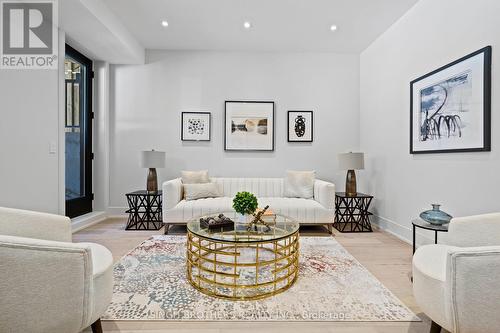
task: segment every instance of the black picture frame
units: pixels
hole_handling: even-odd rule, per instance
[[[425,154],[448,153],[481,152],[491,151],[491,70],[492,48],[491,46],[487,46],[437,69],[410,82],[410,150],[409,148],[410,154]],[[470,148],[448,149],[424,150],[419,150],[415,149],[414,144],[413,130],[414,124],[414,112],[413,108],[414,100],[414,85],[420,81],[439,73],[444,70],[461,63],[480,54],[484,54],[483,61],[483,91],[482,95],[483,99],[483,143],[482,147]]]
[[[211,112],[182,112],[181,115],[181,141],[200,142],[206,142],[211,141],[211,127],[212,123],[211,116]],[[184,116],[189,114],[195,114],[208,115],[208,139],[186,139],[184,136]]]
[[[312,111],[293,110],[289,110],[287,114],[287,142],[296,143],[294,142],[303,143],[309,143],[313,142],[314,138],[314,112]],[[310,114],[311,124],[310,126],[311,130],[311,134],[310,139],[306,140],[298,140],[300,139],[295,140],[291,138],[290,137],[290,115],[293,113],[300,113],[305,114],[303,113],[308,113]]]
[[[224,124],[224,150],[227,151],[251,152],[271,152],[275,150],[275,105],[274,101],[252,101],[230,100],[225,101]],[[251,103],[260,104],[272,104],[272,145],[270,149],[247,149],[241,148],[243,149],[228,148],[227,141],[227,120],[228,122],[227,107],[228,103],[232,103],[253,104]]]

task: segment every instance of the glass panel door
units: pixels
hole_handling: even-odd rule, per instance
[[[92,191],[92,121],[92,61],[66,44],[65,71],[65,93],[66,97],[65,132],[65,145],[66,153],[65,157],[66,209],[66,216],[75,217],[91,212],[93,196]]]

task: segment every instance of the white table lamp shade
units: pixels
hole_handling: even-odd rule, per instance
[[[141,167],[146,168],[164,168],[165,166],[165,152],[150,150],[152,151],[142,151],[141,154]]]
[[[364,153],[354,153],[350,152],[352,153],[342,153],[338,155],[339,167],[340,170],[360,170],[364,169]]]

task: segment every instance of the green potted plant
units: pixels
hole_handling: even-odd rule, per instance
[[[258,202],[256,197],[252,193],[243,191],[245,192],[238,192],[233,200],[233,208],[240,216],[240,222],[247,222],[247,217],[255,212],[258,206]]]

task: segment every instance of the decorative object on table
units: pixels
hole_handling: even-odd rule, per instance
[[[181,141],[210,141],[211,137],[211,112],[182,112],[181,119]]]
[[[158,230],[163,226],[162,213],[162,191],[153,192],[141,190],[126,194],[129,209],[125,212],[129,214],[126,230]]]
[[[288,142],[313,142],[313,111],[288,111]]]
[[[259,226],[263,226],[265,228],[263,232],[267,232],[271,230],[270,225],[262,219],[262,218],[268,209],[270,205],[266,205],[263,210],[259,210],[252,214],[254,218],[253,219],[249,224],[247,227],[247,231],[253,231],[257,232],[259,230]]]
[[[310,199],[314,197],[315,171],[299,171],[287,170],[284,180],[284,191],[283,193],[284,197],[295,198],[299,198]]]
[[[275,212],[270,209],[266,209],[263,213],[262,212],[261,219],[269,225],[275,225],[277,216]],[[256,213],[257,213],[264,210],[261,208],[257,208]]]
[[[208,229],[212,231],[214,230],[221,231],[221,232],[234,230],[234,221],[227,217],[223,214],[222,213],[216,216],[212,216],[204,217],[200,218],[200,226],[201,226]]]
[[[225,101],[225,150],[232,151],[274,151],[274,102],[256,101]]]
[[[372,232],[370,217],[373,213],[369,212],[369,207],[373,199],[373,196],[357,192],[356,196],[348,195],[344,192],[336,192],[335,199],[335,218],[334,227],[341,232]]]
[[[432,204],[432,210],[428,210],[423,212],[419,215],[423,220],[431,224],[436,225],[441,225],[449,223],[452,218],[452,216],[440,210],[439,207],[442,205],[438,204]]]
[[[147,180],[147,191],[154,192],[158,191],[158,187],[157,178],[156,168],[165,168],[165,152],[152,150],[150,151],[141,151],[141,166],[144,168],[149,168]]]
[[[416,219],[412,221],[413,229],[413,253],[415,253],[416,249],[416,227],[428,230],[434,231],[434,243],[437,244],[438,242],[438,232],[448,232],[448,224],[443,224],[439,225],[431,224],[421,219]]]
[[[356,177],[354,170],[360,170],[364,169],[364,153],[355,153],[351,152],[349,153],[342,153],[338,155],[339,167],[340,170],[347,170],[346,181],[346,185],[345,192],[347,196],[356,196],[357,192]]]
[[[423,76],[411,82],[410,117],[411,121],[410,132],[410,154],[485,151],[491,151],[491,127],[490,123],[491,115],[491,46],[488,46]]]
[[[239,214],[243,217],[248,217],[246,216],[250,215],[254,213],[258,206],[258,201],[254,194],[245,191],[237,193],[233,200],[233,209]],[[241,220],[238,222],[242,222],[246,219],[244,218]]]

